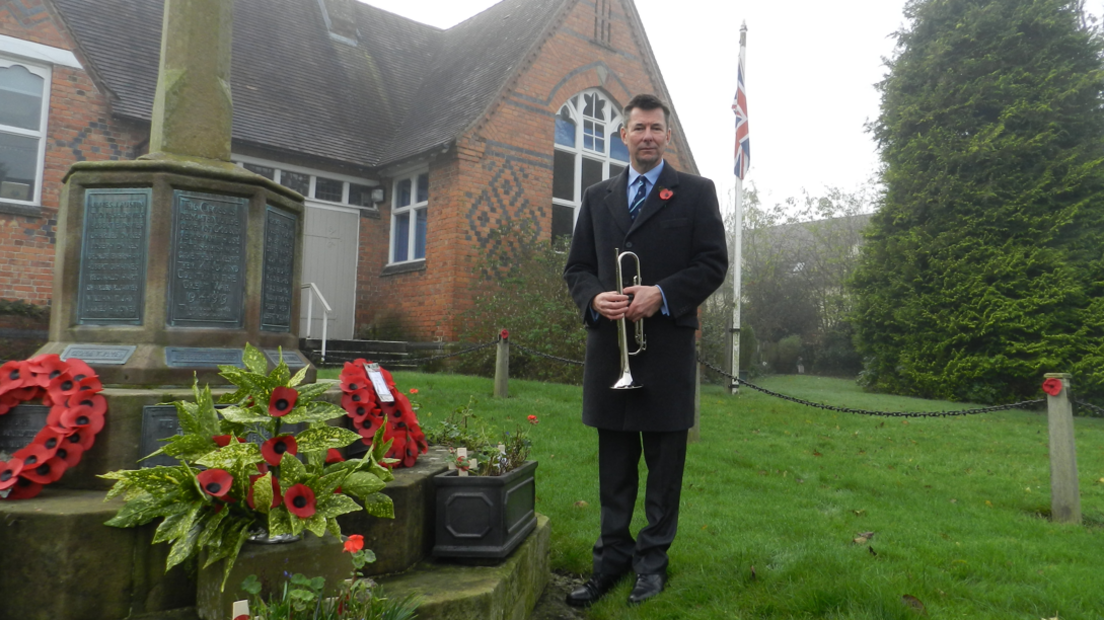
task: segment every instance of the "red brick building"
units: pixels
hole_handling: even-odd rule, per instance
[[[303,282],[314,282],[335,310],[330,337],[351,337],[359,330],[374,327],[415,340],[456,339],[455,317],[469,304],[474,262],[494,229],[513,220],[529,219],[544,238],[570,233],[583,187],[621,172],[628,155],[618,136],[621,105],[638,92],[653,92],[670,100],[632,0],[506,0],[448,30],[427,26],[353,0],[236,0],[232,75],[234,161],[304,194],[307,205]],[[135,158],[146,151],[158,61],[163,0],[0,0],[0,298],[43,304],[50,302],[56,217],[64,173],[74,161]],[[697,171],[676,116],[667,160],[681,170]]]

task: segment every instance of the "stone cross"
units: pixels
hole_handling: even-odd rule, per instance
[[[232,103],[230,82],[233,0],[165,0],[159,77],[154,102],[150,140],[150,152],[229,162],[231,151]]]

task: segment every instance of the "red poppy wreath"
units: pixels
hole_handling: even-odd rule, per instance
[[[353,421],[353,429],[361,435],[363,443],[370,446],[374,435],[386,419],[387,425],[384,431],[383,441],[394,440],[385,457],[399,460],[394,466],[410,467],[415,464],[419,455],[427,452],[428,446],[425,436],[420,427],[409,399],[397,389],[391,374],[385,369],[379,369],[395,402],[387,403],[380,401],[365,370],[366,360],[358,359],[345,365],[340,377],[343,394],[342,407]]]
[[[0,461],[0,499],[28,499],[37,496],[44,486],[57,481],[67,469],[76,465],[85,451],[91,448],[97,435],[103,427],[108,402],[100,393],[103,388],[99,378],[87,364],[75,358],[64,361],[55,353],[20,361],[10,361],[0,366],[0,415],[6,414],[15,406],[38,399],[50,408],[46,424],[37,434],[30,444],[15,452],[7,462]]]

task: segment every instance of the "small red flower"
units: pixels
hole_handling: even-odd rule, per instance
[[[0,366],[0,393],[35,385],[33,375],[27,366],[26,362],[16,361],[12,360]]]
[[[420,391],[416,388],[411,388],[409,391],[410,394],[418,394],[419,392]]]
[[[534,425],[538,424],[539,420],[536,415],[529,415],[527,418],[530,423]]]
[[[63,460],[67,463],[68,467],[72,467],[78,464],[84,452],[84,448],[78,443],[63,442],[62,446],[58,448],[55,457]]]
[[[80,406],[89,407],[95,414],[103,415],[107,410],[107,406],[106,399],[101,394],[90,395],[84,391],[76,395],[69,398],[68,401],[60,401],[54,404],[67,404],[71,407]]]
[[[327,453],[325,463],[326,464],[336,463],[345,461],[345,459],[337,449],[331,448],[327,450]]]
[[[363,541],[363,535],[355,534],[347,537],[344,543],[344,552],[354,553],[363,549],[364,542]]]
[[[502,329],[500,333],[500,339],[503,340],[507,340],[509,336],[509,333],[507,329]]]
[[[64,473],[68,466],[67,462],[57,457],[53,457],[32,467],[25,467],[21,475],[25,478],[37,483],[45,485],[57,481]]]
[[[1051,396],[1058,396],[1061,392],[1063,387],[1063,383],[1060,379],[1052,377],[1045,380],[1042,385],[1042,388],[1045,393]]]
[[[358,391],[347,392],[342,395],[342,407],[347,410],[355,408],[362,405],[369,407],[374,406],[374,400],[371,392],[367,389],[356,390]]]
[[[23,477],[19,477],[16,484],[12,488],[7,498],[9,500],[31,499],[39,495],[43,488],[43,484],[35,482]]]
[[[41,444],[35,443],[31,443],[13,454],[14,457],[22,461],[24,469],[31,469],[48,461],[54,454]]]
[[[72,395],[79,391],[79,381],[74,379],[70,373],[66,372],[59,375],[49,382],[47,387],[47,391],[53,403],[64,403]]]
[[[284,453],[288,453],[292,455],[297,455],[297,443],[293,435],[281,435],[268,440],[262,445],[261,450],[262,455],[267,463],[272,466],[279,466]]]
[[[659,191],[659,196],[661,200],[666,201],[670,199],[673,195],[673,193],[670,189],[664,188]]]
[[[33,442],[44,446],[49,452],[52,457],[55,454],[63,442],[65,437],[65,433],[61,433],[47,425],[35,435]]]
[[[216,498],[223,498],[230,490],[233,483],[233,476],[228,472],[221,469],[208,469],[198,474],[197,479],[204,492]]]
[[[79,382],[87,377],[95,376],[95,373],[86,363],[79,359],[75,358],[70,358],[66,361],[69,365],[69,373]]]
[[[18,482],[18,478],[23,468],[23,463],[21,459],[13,458],[6,462],[0,461],[0,490],[4,490],[12,487]]]
[[[288,510],[294,515],[303,519],[309,518],[315,514],[316,510],[316,503],[314,493],[309,487],[300,483],[294,485],[288,489],[284,496],[284,503]]]
[[[83,451],[87,451],[94,445],[95,439],[95,434],[79,429],[66,437],[66,441],[70,445],[80,445]]]
[[[231,443],[231,439],[233,436],[229,434],[221,435],[212,436],[212,439],[220,449],[227,446]],[[237,438],[238,442],[242,444],[242,439]]]
[[[62,361],[57,354],[44,354],[31,359],[28,363],[28,367],[35,376],[37,384],[41,387],[47,387],[50,381],[62,373],[68,368],[68,364]]]
[[[275,417],[282,417],[291,411],[294,407],[297,401],[298,393],[295,389],[286,387],[278,387],[273,390],[269,404],[269,414]]]
[[[90,407],[79,406],[69,409],[61,415],[60,421],[63,428],[70,430],[81,428],[86,428],[90,433],[97,434],[103,428],[105,421],[103,414],[96,414]]]

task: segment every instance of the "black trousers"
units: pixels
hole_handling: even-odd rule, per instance
[[[687,431],[665,432],[641,432],[598,429],[599,441],[599,477],[601,512],[600,535],[593,548],[594,573],[618,574],[630,570],[638,574],[665,573],[668,565],[667,552],[676,536],[682,479],[687,447]],[[634,541],[630,528],[639,485],[638,465],[642,451],[648,468],[645,496],[645,512],[647,523]]]

